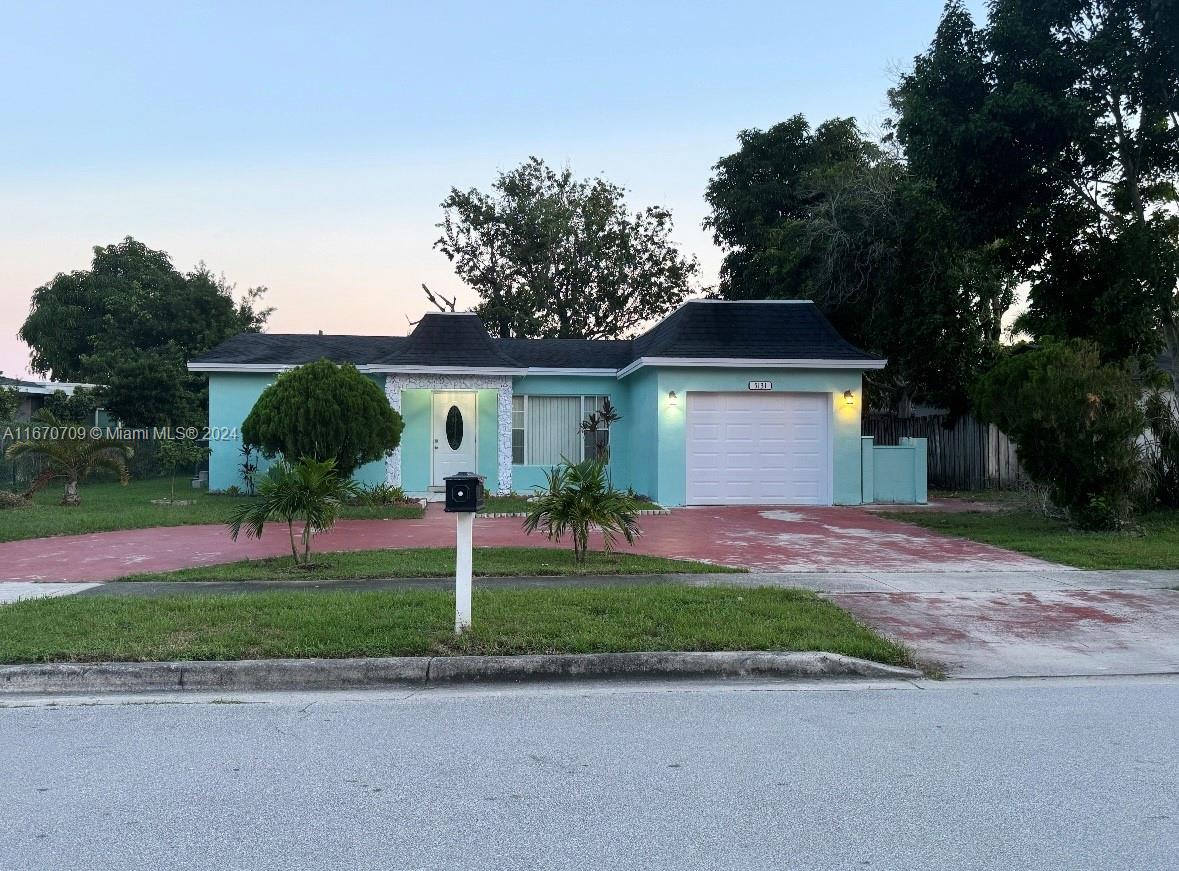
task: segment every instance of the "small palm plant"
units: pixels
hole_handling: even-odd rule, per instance
[[[25,457],[43,460],[44,466],[24,495],[27,499],[55,479],[64,479],[65,487],[61,505],[69,507],[78,507],[81,500],[78,488],[96,469],[105,468],[115,471],[121,484],[126,485],[129,479],[128,462],[133,454],[132,448],[123,442],[112,439],[91,437],[87,428],[82,425],[61,421],[46,409],[41,409],[34,417],[35,426],[31,427],[33,438],[16,442],[9,446],[5,455],[10,460]]]
[[[596,527],[602,532],[606,553],[613,551],[620,535],[631,544],[640,533],[637,518],[639,503],[632,495],[612,487],[602,458],[590,458],[574,464],[567,461],[549,470],[547,487],[536,487],[533,502],[523,524],[525,531],[530,534],[540,528],[550,540],[559,541],[568,533],[572,537],[575,560],[578,564],[585,564],[591,528]]]
[[[305,457],[293,465],[283,461],[271,466],[257,484],[258,496],[236,508],[228,521],[231,537],[236,541],[243,528],[248,537],[260,538],[266,521],[284,521],[287,525],[292,555],[296,565],[309,565],[312,534],[330,530],[334,525],[346,500],[358,496],[360,489],[356,483],[338,475],[334,458],[320,461]],[[297,544],[294,526],[296,520],[302,520],[301,542],[302,554]]]

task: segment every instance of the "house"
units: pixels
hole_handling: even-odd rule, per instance
[[[96,385],[84,383],[22,380],[0,376],[0,389],[15,389],[19,398],[16,415],[16,420],[29,421],[37,411],[44,407],[48,398],[59,391],[71,397],[78,388],[94,389]],[[102,409],[96,409],[94,419],[86,422],[91,425],[107,425],[107,417]]]
[[[361,483],[389,482],[417,495],[439,491],[447,474],[472,470],[487,477],[489,491],[528,493],[554,464],[605,451],[615,486],[630,487],[666,506],[702,504],[854,505],[868,501],[925,501],[924,440],[885,449],[861,438],[862,375],[886,363],[844,341],[813,303],[799,300],[736,302],[703,300],[687,302],[642,335],[628,340],[493,339],[474,313],[429,313],[405,337],[242,333],[188,363],[190,371],[208,374],[211,430],[210,488],[241,486],[240,426],[263,389],[286,369],[323,358],[353,365],[379,385],[406,422],[400,447],[383,462],[368,464],[355,473]],[[592,435],[579,432],[581,423],[608,400],[621,418]]]

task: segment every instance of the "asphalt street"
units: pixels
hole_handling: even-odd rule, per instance
[[[6,699],[0,710],[0,869],[637,869],[1060,869],[1171,868],[1178,858],[1179,678],[1143,677],[1038,680],[860,683],[707,683],[580,685],[357,693]]]

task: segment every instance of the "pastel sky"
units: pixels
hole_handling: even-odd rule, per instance
[[[705,284],[714,283],[721,254],[700,224],[707,211],[702,194],[716,159],[734,150],[738,130],[767,126],[801,111],[814,123],[832,116],[853,116],[874,131],[887,114],[885,91],[931,38],[943,4],[938,0],[777,0],[773,2],[431,2],[36,2],[4,1],[0,59],[0,372],[26,375],[27,348],[15,338],[34,289],[60,272],[87,267],[93,247],[131,235],[170,254],[185,271],[201,260],[242,287],[268,285],[273,330],[400,335],[425,308],[420,283],[475,301],[432,245],[448,188],[483,187],[530,155],[626,185],[634,206],[661,204],[673,210],[677,242],[700,259]]]

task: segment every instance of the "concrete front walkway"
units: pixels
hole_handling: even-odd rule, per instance
[[[747,507],[677,509],[669,514],[641,517],[642,536],[631,550],[640,553],[742,567],[761,572],[1005,571],[1061,568],[1021,554],[966,540],[949,537],[852,508],[778,509]],[[289,554],[285,527],[270,526],[262,539],[232,541],[223,525],[203,525],[131,530],[0,543],[0,581],[75,582],[107,581],[133,573],[170,570]],[[332,532],[316,537],[316,551],[344,551],[385,548],[454,546],[454,520],[433,503],[422,520],[342,520]],[[476,546],[554,546],[540,535],[525,536],[518,518],[477,518],[475,525]]]

